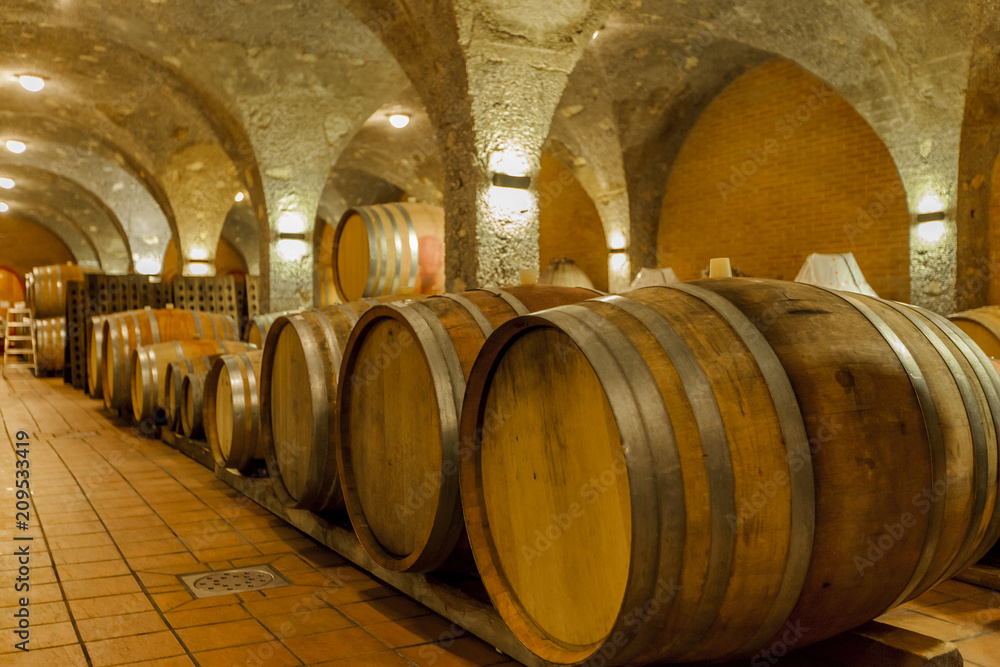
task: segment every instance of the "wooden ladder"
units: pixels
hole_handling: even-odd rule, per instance
[[[8,309],[5,333],[5,341],[3,359],[3,376],[6,377],[7,368],[29,368],[36,372],[36,359],[34,329],[30,309],[26,308],[24,303],[17,303],[14,308]]]

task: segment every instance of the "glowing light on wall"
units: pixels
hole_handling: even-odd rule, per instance
[[[529,190],[491,186],[486,194],[486,203],[489,209],[502,216],[508,216],[517,215],[531,211],[535,199]]]
[[[296,238],[282,238],[277,241],[275,248],[276,253],[280,258],[289,263],[301,260],[309,252],[309,245],[304,239]]]
[[[189,259],[197,261],[201,261],[209,259],[209,253],[207,249],[200,246],[196,246],[191,248],[188,254]]]
[[[628,266],[628,258],[627,253],[621,252],[611,253],[609,260],[609,266],[612,271],[619,274],[625,270]]]
[[[238,192],[235,196],[235,202],[239,203],[243,201],[245,197],[244,193],[242,192]]]
[[[24,153],[26,149],[26,144],[23,142],[15,140],[7,140],[5,143],[7,150],[13,153],[18,154]]]
[[[515,176],[527,176],[531,170],[531,166],[526,156],[511,149],[497,151],[491,154],[489,166],[491,172]]]
[[[409,124],[410,120],[410,116],[405,114],[393,114],[389,116],[389,121],[391,125],[395,128],[400,129],[405,128]]]
[[[187,264],[185,273],[190,276],[206,276],[211,274],[212,268],[209,263],[201,261],[192,261]]]
[[[135,261],[135,268],[136,272],[146,275],[155,275],[161,273],[162,265],[161,261],[153,257],[144,257]]]
[[[15,187],[15,183],[12,179],[8,178],[0,178],[0,187],[7,189],[11,189]]]
[[[5,203],[4,202],[0,202],[0,213],[9,211],[9,206]]]
[[[30,75],[21,75],[18,79],[21,86],[26,90],[30,92],[40,92],[45,86],[45,81],[41,77]]]
[[[921,198],[916,209],[918,214],[926,214],[943,210],[945,207],[944,203],[937,193],[933,191],[927,191]]]
[[[297,211],[283,211],[279,216],[276,225],[279,234],[304,234],[308,227],[308,223],[304,214]]]
[[[627,247],[627,241],[624,234],[617,230],[610,232],[608,239],[609,239],[609,250],[612,252],[624,252]]]
[[[930,244],[936,243],[942,239],[947,232],[947,224],[942,220],[936,220],[919,224],[916,228],[916,235],[924,242]]]

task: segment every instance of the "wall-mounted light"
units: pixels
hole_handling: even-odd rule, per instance
[[[946,235],[947,231],[946,216],[944,212],[937,212],[933,213],[922,214],[917,216],[916,234],[921,241],[928,244],[933,244],[939,241]]]
[[[917,214],[929,214],[943,210],[945,206],[940,196],[935,191],[928,191],[922,195],[917,206]]]
[[[241,191],[242,192],[238,192],[235,196],[235,202],[239,203],[243,201],[245,197],[244,193]]]
[[[526,189],[530,188],[531,181],[531,177],[526,175],[522,176],[496,172],[492,176],[491,181],[493,186],[498,187],[517,189]]]
[[[12,153],[19,154],[24,153],[26,149],[26,143],[16,140],[7,140],[5,143],[6,149]]]
[[[187,263],[186,270],[186,274],[190,276],[206,276],[210,275],[212,271],[212,267],[208,262],[202,261],[191,261]]]
[[[4,202],[0,202],[0,213],[6,212],[9,210],[9,206],[5,203]]]
[[[276,244],[275,249],[280,258],[289,263],[296,262],[302,259],[309,251],[309,246],[305,238],[305,233],[298,234],[279,234],[279,239]]]
[[[0,178],[0,187],[7,189],[11,189],[15,187],[15,183],[12,179],[8,178]]]
[[[609,268],[615,273],[623,273],[628,267],[629,262],[627,253],[623,251],[617,251],[609,253]]]
[[[389,117],[389,121],[391,125],[395,128],[400,129],[405,128],[409,124],[410,120],[410,116],[406,114],[391,114]]]
[[[616,253],[621,253],[627,251],[627,241],[625,235],[621,232],[616,230],[609,233],[609,252]]]
[[[280,235],[301,235],[305,233],[308,226],[306,218],[304,214],[298,211],[282,211],[279,215],[276,225],[276,229]]]
[[[592,36],[592,39],[596,39],[597,38],[599,34],[599,30],[597,31],[595,31]]]
[[[209,253],[207,249],[201,246],[194,246],[189,250],[188,256],[190,260],[201,261],[207,260],[209,257]]]
[[[162,264],[161,261],[153,257],[143,257],[135,261],[135,269],[137,273],[148,275],[154,275],[159,274],[162,268]]]
[[[40,92],[45,86],[45,80],[40,77],[32,75],[20,75],[18,78],[20,85],[26,90],[30,92]]]

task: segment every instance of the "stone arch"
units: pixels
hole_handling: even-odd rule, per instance
[[[681,280],[697,279],[712,256],[727,256],[749,276],[792,280],[808,253],[854,252],[869,283],[885,298],[908,301],[910,293],[910,219],[905,190],[890,152],[874,130],[850,104],[819,79],[790,60],[770,59],[729,84],[706,108],[688,133],[671,167],[665,191],[658,236],[659,265],[672,267]]]

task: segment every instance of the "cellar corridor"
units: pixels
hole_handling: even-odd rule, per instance
[[[142,664],[161,667],[196,665],[204,667],[315,665],[460,667],[470,665],[514,664],[495,649],[381,583],[223,484],[208,470],[163,443],[111,422],[102,406],[57,379],[37,379],[27,373],[12,372],[0,384],[0,413],[4,443],[0,450],[2,505],[0,575],[0,663],[8,667]],[[263,565],[268,564],[291,584],[280,588],[194,599],[175,575]],[[14,449],[10,446],[21,429],[30,435],[27,453],[34,504],[27,532],[16,528]],[[19,565],[14,550],[29,544],[30,653],[17,651],[12,628],[17,624],[14,587]]]
[[[2,501],[0,587],[5,591],[0,616],[0,663],[7,665],[120,665],[230,667],[238,665],[317,665],[454,667],[517,664],[419,604],[399,594],[223,484],[206,469],[163,443],[111,422],[102,406],[56,379],[40,379],[14,372],[0,383],[0,412],[6,444],[0,450]],[[955,643],[971,667],[991,665],[1000,651],[1000,593],[951,580],[879,620]],[[284,587],[195,599],[175,575],[228,569],[268,564],[290,582]],[[30,653],[19,652],[8,636],[17,621],[10,606],[19,565],[12,549],[30,543]],[[34,503],[27,532],[16,529],[14,448],[10,446],[21,429],[29,434],[28,459]],[[14,536],[32,536],[32,541],[15,541]]]

